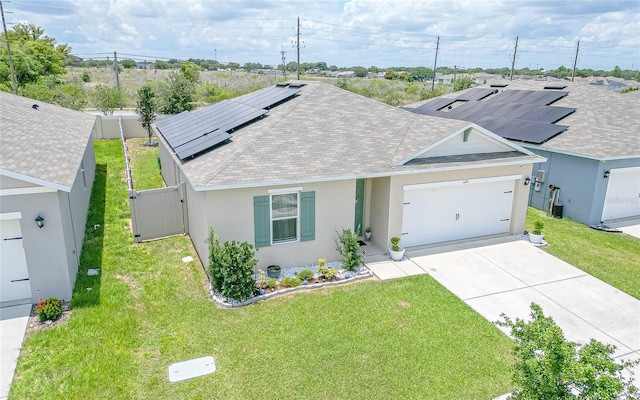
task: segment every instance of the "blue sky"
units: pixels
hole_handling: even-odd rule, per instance
[[[116,50],[120,58],[149,59],[215,58],[221,62],[257,62],[274,66],[281,62],[281,49],[286,52],[286,62],[296,61],[295,35],[298,16],[300,20],[301,43],[300,62],[324,62],[342,67],[433,66],[437,37],[440,36],[438,65],[484,68],[510,66],[517,35],[516,68],[537,68],[554,69],[561,65],[572,67],[578,40],[580,45],[577,67],[610,70],[617,65],[624,69],[640,69],[640,1],[540,0],[533,1],[506,0],[500,1],[478,0],[421,1],[417,0],[172,0],[14,0],[3,3],[9,30],[14,23],[27,22],[41,26],[49,36],[72,47],[72,53],[84,58],[104,59]]]

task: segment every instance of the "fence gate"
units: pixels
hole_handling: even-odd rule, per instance
[[[186,222],[187,218],[186,213],[186,205],[184,202],[184,183],[177,186],[139,191],[133,190],[129,190],[129,198],[132,222],[132,226],[135,242],[140,242],[146,240],[186,233]]]

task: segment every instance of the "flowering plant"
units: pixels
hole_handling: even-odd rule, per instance
[[[47,298],[47,299],[39,301],[36,307],[36,311],[40,321],[43,322],[49,320],[53,321],[59,319],[62,314],[62,300],[57,299],[52,297]]]

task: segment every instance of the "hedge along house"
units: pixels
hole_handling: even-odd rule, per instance
[[[554,211],[554,204],[560,204],[563,215],[589,225],[620,219],[640,217],[640,134],[637,127],[640,105],[640,91],[622,94],[584,83],[573,83],[566,81],[515,81],[497,80],[480,87],[454,93],[406,107],[407,109],[421,114],[474,122],[546,158],[545,162],[535,163],[528,203],[533,207],[560,215],[558,206]]]
[[[400,236],[407,247],[487,235],[520,233],[524,229],[529,180],[533,163],[542,162],[542,158],[476,125],[465,122],[417,115],[349,92],[324,83],[296,81],[272,87],[190,113],[186,112],[156,124],[159,135],[162,174],[168,186],[186,183],[185,198],[188,209],[188,231],[201,259],[208,260],[207,238],[209,227],[213,227],[222,240],[247,241],[256,245],[260,268],[268,265],[297,266],[317,263],[318,258],[338,259],[334,241],[339,231],[347,226],[372,229],[374,244],[387,249],[391,237]]]
[[[71,298],[79,263],[93,182],[96,168],[92,137],[97,117],[0,91],[0,236],[0,257],[0,305],[7,305],[35,302],[50,296],[66,299]]]

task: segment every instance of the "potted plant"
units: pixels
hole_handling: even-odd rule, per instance
[[[281,268],[279,265],[271,265],[267,267],[267,276],[270,278],[278,278],[280,274]]]
[[[398,237],[392,237],[390,241],[391,241],[391,247],[389,248],[389,252],[390,256],[393,261],[400,261],[402,260],[404,256],[405,250],[404,248],[400,247],[400,238]]]
[[[371,239],[372,231],[370,227],[367,227],[365,230],[365,240],[369,241]]]
[[[544,233],[543,235],[542,230],[544,228],[544,224],[541,220],[536,220],[534,223],[534,229],[528,234],[530,242],[534,244],[542,244],[542,241],[544,237]]]

